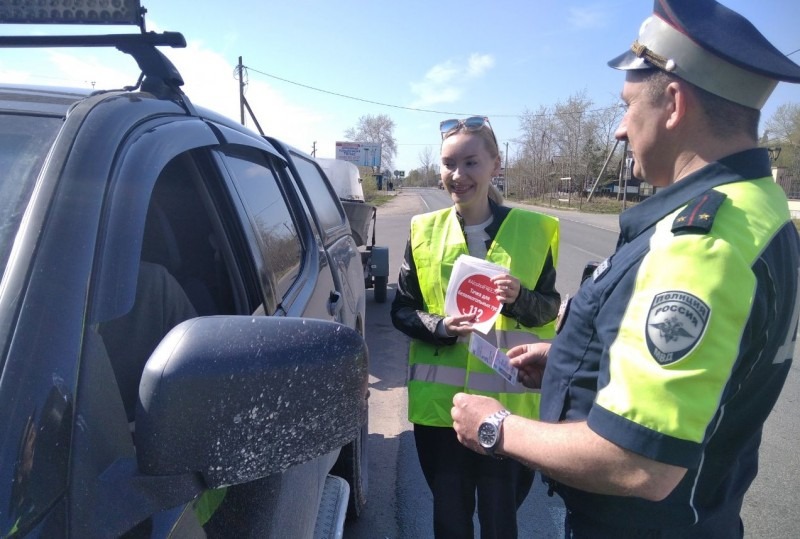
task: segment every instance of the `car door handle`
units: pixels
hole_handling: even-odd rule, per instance
[[[328,304],[328,311],[330,316],[336,316],[341,310],[343,306],[343,298],[341,293],[337,291],[332,291],[330,294]]]

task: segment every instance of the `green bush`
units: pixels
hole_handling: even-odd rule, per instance
[[[362,180],[362,189],[364,194],[365,202],[377,206],[379,206],[391,199],[393,195],[389,195],[385,189],[387,185],[385,179],[383,184],[384,190],[378,190],[374,176],[362,174],[361,176]]]

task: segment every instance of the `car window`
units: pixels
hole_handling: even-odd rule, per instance
[[[265,283],[265,287],[275,291],[277,298],[284,297],[300,273],[303,253],[303,247],[297,228],[278,182],[277,176],[266,159],[260,154],[254,152],[246,157],[228,154],[227,163],[258,239],[262,255],[266,263],[267,279],[271,282]]]
[[[199,315],[239,314],[224,251],[227,243],[217,225],[200,169],[191,153],[187,152],[171,160],[159,175],[153,189],[146,217],[134,304],[124,316],[102,323],[100,329],[122,395],[129,421],[134,419],[139,380],[146,361],[157,345],[170,329],[181,322]]]
[[[4,223],[0,230],[0,267],[5,268],[19,225],[32,193],[37,176],[62,123],[61,118],[1,114],[0,119],[0,183],[0,223]]]
[[[344,215],[339,204],[336,203],[337,196],[330,185],[323,177],[317,165],[302,155],[293,152],[292,157],[300,177],[298,181],[302,183],[308,196],[311,200],[311,204],[315,209],[320,227],[327,232],[345,224]]]

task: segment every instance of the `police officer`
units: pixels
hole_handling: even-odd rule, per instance
[[[551,345],[531,345],[510,350],[526,383],[542,387],[541,422],[508,415],[496,434],[494,451],[519,460],[544,473],[565,502],[567,537],[680,537],[727,538],[744,536],[740,512],[745,493],[756,475],[762,426],[778,397],[791,364],[798,317],[798,276],[800,245],[782,189],[773,181],[767,150],[756,147],[759,111],[778,81],[800,82],[800,68],[775,49],[745,18],[712,0],[655,0],[653,15],[646,20],[631,48],[608,64],[627,73],[621,97],[628,108],[615,136],[628,142],[635,156],[634,174],[659,188],[655,195],[621,215],[618,249],[585,280],[568,309],[564,325]],[[486,443],[478,434],[493,430],[484,420],[503,407],[493,399],[461,394],[454,396],[453,419],[460,441],[479,452]]]
[[[520,384],[511,384],[469,352],[468,345],[476,315],[445,313],[445,298],[454,264],[460,255],[468,254],[508,268],[508,273],[493,277],[492,285],[503,310],[485,339],[500,348],[553,338],[560,297],[555,288],[558,241],[558,220],[535,212],[502,206],[502,195],[490,182],[500,171],[499,148],[493,131],[485,116],[442,121],[440,128],[443,140],[441,151],[443,183],[454,204],[449,208],[414,216],[391,313],[394,326],[412,338],[409,353],[408,418],[414,425],[415,444],[422,470],[433,496],[434,537],[474,539],[473,516],[477,507],[482,539],[517,537],[517,511],[531,488],[534,472],[517,461],[476,454],[460,445],[453,430],[450,414],[454,394],[463,391],[492,396],[520,417],[538,417],[539,395]]]

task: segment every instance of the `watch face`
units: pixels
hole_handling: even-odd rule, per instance
[[[490,423],[482,423],[478,430],[478,440],[482,447],[486,448],[490,448],[494,446],[496,442],[497,438],[497,427]]]

